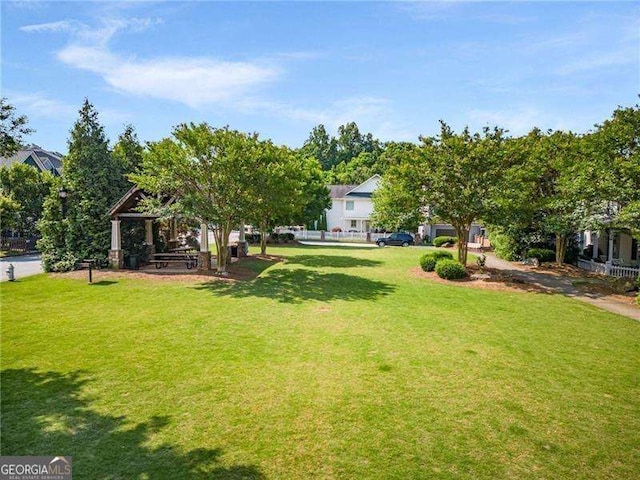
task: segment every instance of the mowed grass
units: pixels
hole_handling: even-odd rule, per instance
[[[558,295],[480,290],[431,282],[412,274],[423,248],[354,249],[317,247],[270,247],[269,253],[283,255],[286,261],[270,264],[252,259],[247,265],[261,275],[253,281],[232,283],[214,281],[203,284],[132,279],[102,280],[98,271],[95,286],[75,278],[43,275],[1,285],[2,317],[2,455],[72,455],[75,479],[268,479],[323,478],[384,479],[459,478],[638,478],[640,474],[640,323]]]

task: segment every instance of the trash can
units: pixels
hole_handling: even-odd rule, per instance
[[[128,260],[128,268],[131,269],[138,269],[139,267],[139,255],[129,255]]]

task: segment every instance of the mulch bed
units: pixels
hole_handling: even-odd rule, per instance
[[[540,293],[551,293],[551,291],[543,287],[532,284],[528,284],[506,272],[497,269],[489,268],[484,268],[484,272],[491,276],[487,279],[473,279],[469,276],[464,279],[456,280],[446,280],[441,278],[434,272],[425,272],[419,266],[411,268],[411,272],[415,277],[424,278],[439,283],[450,285],[453,284],[467,287],[484,289],[508,291],[524,291]],[[467,269],[471,274],[480,272],[477,267],[469,266]]]

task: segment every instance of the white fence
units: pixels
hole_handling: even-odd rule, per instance
[[[586,270],[597,273],[620,278],[635,278],[640,275],[640,267],[631,267],[614,265],[609,263],[602,263],[580,259],[578,263],[579,267]]]
[[[374,242],[378,238],[384,237],[390,235],[385,233],[350,232],[327,232],[307,230],[291,231],[297,240],[318,240],[344,242],[354,242],[358,243],[367,242]]]

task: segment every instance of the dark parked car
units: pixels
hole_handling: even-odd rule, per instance
[[[392,233],[389,237],[379,238],[376,240],[376,244],[381,247],[384,247],[385,245],[396,246],[401,246],[405,247],[410,245],[414,245],[414,238],[410,234],[404,233]]]

